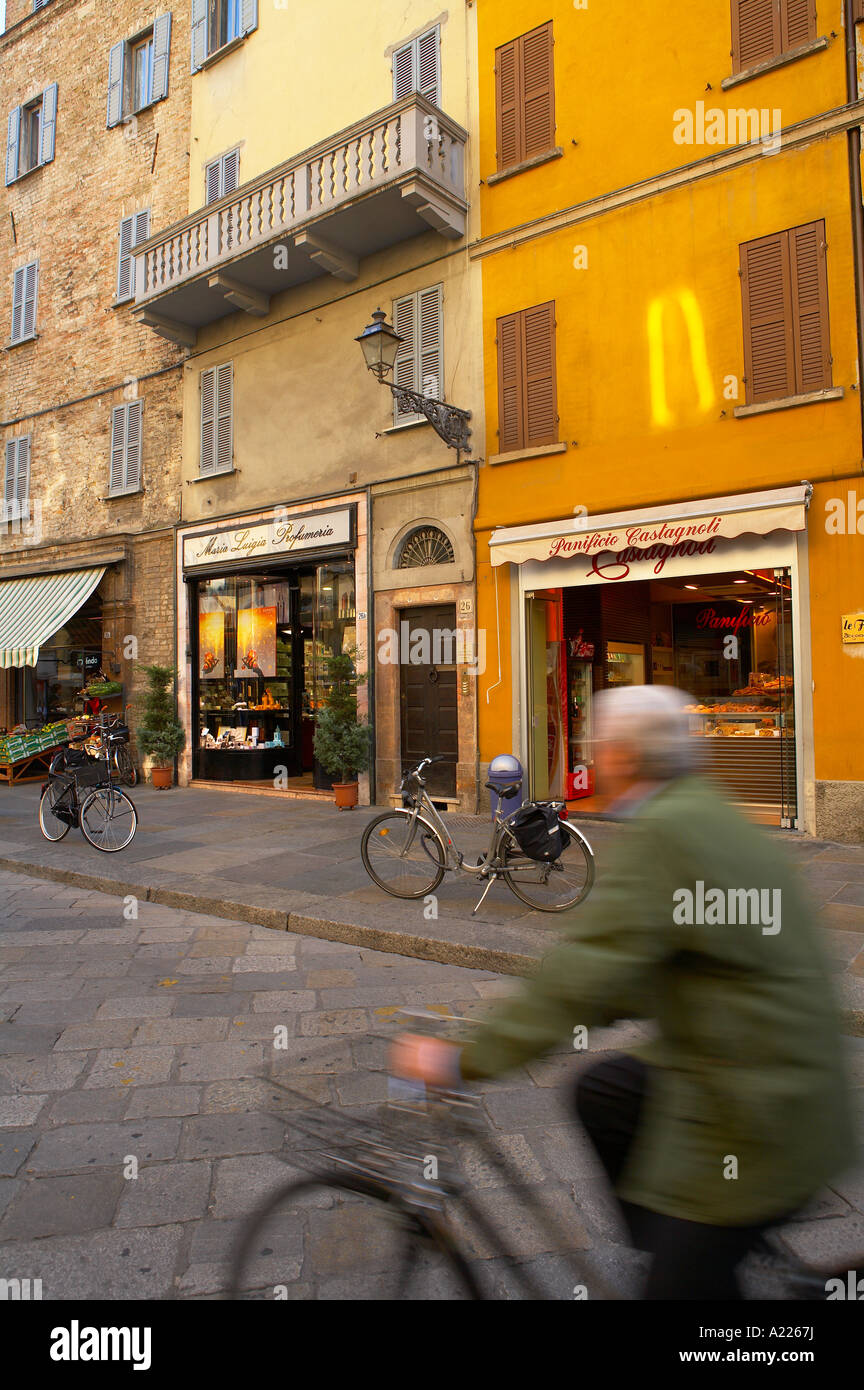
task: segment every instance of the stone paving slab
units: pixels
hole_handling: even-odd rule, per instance
[[[0,947],[16,938],[14,969],[31,967],[33,979],[2,983],[3,990],[25,991],[49,956],[40,922],[67,921],[66,940],[48,945],[75,951],[94,946],[130,969],[126,976],[66,977],[71,999],[8,998],[0,1042],[0,1276],[42,1278],[45,1299],[219,1298],[225,1291],[233,1242],[254,1204],[302,1174],[296,1126],[306,1108],[328,1105],[347,1115],[373,1115],[386,1094],[386,1035],[400,1006],[424,1007],[441,1017],[479,1014],[517,984],[502,974],[334,941],[140,900],[135,921],[127,921],[121,897],[0,871]],[[531,1271],[551,1298],[572,1298],[581,1252],[623,1292],[636,1291],[643,1260],[628,1249],[594,1157],[568,1109],[573,1076],[599,1052],[631,1046],[649,1031],[644,1024],[593,1030],[589,1050],[575,1059],[566,1041],[528,1068],[477,1087],[484,1130],[552,1216],[552,1232],[521,1207],[508,1180],[473,1148],[460,1147],[467,1178],[481,1208],[503,1232],[511,1258],[503,1260],[482,1230],[454,1211],[454,1226],[488,1295],[519,1299],[518,1269]],[[272,1299],[276,1286],[289,1298],[382,1299],[396,1292],[394,1230],[366,1205],[320,1188],[307,1191],[263,1233],[247,1280],[246,1297]],[[782,1235],[789,1247],[827,1264],[864,1251],[864,1166],[837,1178]],[[454,1298],[460,1291],[432,1253],[422,1255],[411,1298]],[[864,1139],[864,1038],[848,1037],[845,1044]],[[756,1297],[772,1296],[771,1271],[756,1266],[746,1274]],[[266,1071],[290,1087],[275,1116]],[[173,954],[153,960],[139,952],[162,944]]]

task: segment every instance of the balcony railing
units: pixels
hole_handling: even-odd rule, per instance
[[[239,307],[253,313],[267,312],[270,295],[326,271],[346,280],[356,277],[359,258],[432,227],[448,239],[464,236],[466,211],[464,171],[465,131],[418,94],[397,102],[151,237],[135,251],[136,315],[178,341],[194,341],[194,329]],[[282,265],[273,251],[275,242],[283,245]]]

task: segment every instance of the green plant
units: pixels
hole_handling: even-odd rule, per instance
[[[355,662],[356,651],[344,652],[327,657],[327,676],[330,683],[323,708],[317,712],[313,748],[316,759],[330,776],[340,776],[343,782],[349,782],[368,767],[370,755],[371,731],[368,723],[358,717],[357,689],[367,676],[357,674]]]
[[[143,717],[136,734],[138,746],[143,754],[152,756],[157,765],[170,765],[185,744],[185,731],[174,715],[173,694],[168,688],[173,685],[175,673],[173,668],[154,664],[144,668],[149,687],[143,699]]]

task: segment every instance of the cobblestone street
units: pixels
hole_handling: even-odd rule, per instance
[[[225,1290],[228,1254],[244,1215],[290,1174],[282,1122],[261,1106],[261,1077],[273,1054],[274,1028],[286,1029],[281,1074],[315,1106],[325,1102],[361,1115],[386,1095],[381,1036],[398,1006],[477,1016],[515,981],[486,972],[426,962],[146,903],[127,921],[122,899],[0,872],[2,992],[0,996],[0,1233],[3,1277],[42,1279],[44,1299],[214,1298]],[[567,1089],[580,1062],[564,1049],[519,1073],[479,1087],[492,1138],[552,1213],[559,1238],[551,1240],[487,1166],[467,1158],[469,1181],[515,1257],[532,1268],[551,1298],[571,1298],[580,1276],[567,1252],[586,1250],[599,1271],[632,1295],[641,1263],[627,1248],[582,1140],[567,1112]],[[314,1192],[270,1227],[251,1268],[249,1291],[268,1298],[280,1284],[291,1298],[384,1298],[393,1292],[398,1267],[396,1233],[365,1204]],[[859,1169],[822,1194],[805,1219],[783,1230],[789,1248],[822,1262],[850,1258],[864,1248],[864,1176]],[[518,1297],[513,1273],[453,1211],[454,1226],[490,1297]],[[432,1255],[424,1255],[412,1297],[456,1297],[457,1287]],[[864,1111],[864,1039],[846,1038],[860,1112]],[[592,1035],[591,1052],[623,1044],[641,1031],[627,1024]],[[749,1276],[755,1296],[771,1296],[773,1273],[755,1264]],[[138,1161],[138,1177],[128,1177],[130,1157]]]

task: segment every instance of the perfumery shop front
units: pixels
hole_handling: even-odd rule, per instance
[[[797,827],[802,817],[801,794],[812,753],[812,715],[810,702],[806,544],[807,485],[773,491],[495,531],[489,544],[498,583],[502,566],[509,565],[519,619],[518,734],[534,797],[562,797],[584,809],[605,810],[604,788],[596,782],[593,753],[593,700],[597,691],[649,683],[676,686],[690,695],[688,714],[696,768],[759,822]]]
[[[185,528],[178,533],[179,604],[178,632],[187,656],[177,698],[187,731],[187,746],[180,777],[219,782],[272,783],[277,774],[299,790],[329,788],[330,782],[313,755],[314,715],[325,701],[330,683],[328,656],[349,652],[362,672],[366,649],[366,529],[355,500],[339,503],[337,499],[319,507],[283,507],[210,525]]]

